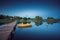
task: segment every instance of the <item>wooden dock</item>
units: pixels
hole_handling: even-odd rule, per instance
[[[0,40],[8,40],[9,37],[11,33],[15,27],[17,23],[17,21],[15,21],[13,22],[8,24],[0,25]]]

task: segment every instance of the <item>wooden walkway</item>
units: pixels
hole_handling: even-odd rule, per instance
[[[13,30],[16,25],[17,21],[15,21],[13,22],[8,24],[0,25],[0,40],[7,40],[9,36]]]

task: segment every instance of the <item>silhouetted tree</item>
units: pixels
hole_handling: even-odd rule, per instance
[[[27,18],[29,20],[32,18]]]
[[[4,19],[5,17],[5,15],[0,15],[0,19]]]
[[[57,20],[52,17],[48,17],[46,21],[47,21],[48,24],[52,24],[56,22],[56,21]]]
[[[25,18],[24,16],[23,20],[27,20],[26,16]]]
[[[36,15],[35,20],[41,22],[43,21],[43,18],[39,16],[37,16]]]

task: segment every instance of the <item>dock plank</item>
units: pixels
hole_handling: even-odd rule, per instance
[[[18,21],[14,21],[14,22],[8,24],[2,25],[0,27],[2,27],[4,28],[0,28],[0,40],[7,40],[10,34],[13,30],[17,22]],[[3,27],[3,26],[4,26],[5,27]]]

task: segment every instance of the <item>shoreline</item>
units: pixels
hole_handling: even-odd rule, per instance
[[[2,28],[0,28],[0,40],[8,40],[9,37],[13,30],[15,30],[17,22],[18,21],[16,21],[6,24],[0,26],[0,27],[4,27]]]

